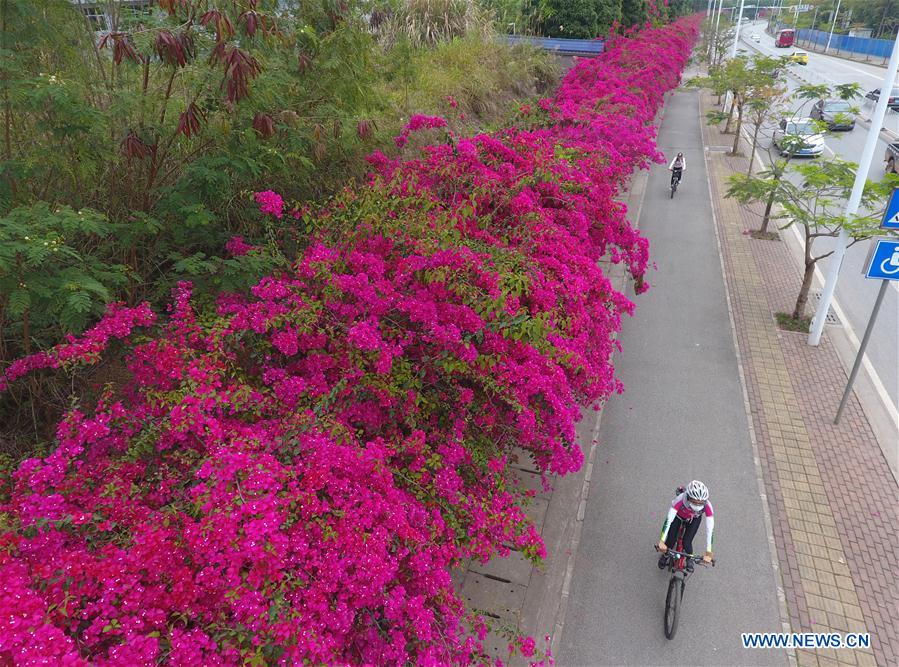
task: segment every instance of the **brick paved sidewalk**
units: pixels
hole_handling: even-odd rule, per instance
[[[717,128],[706,127],[703,133],[719,236],[753,426],[757,442],[792,632],[871,632],[872,650],[797,650],[798,665],[899,665],[899,628],[896,618],[899,607],[899,565],[896,554],[897,486],[859,402],[853,394],[839,426],[831,423],[846,381],[845,371],[827,334],[818,348],[806,346],[806,335],[778,330],[773,313],[790,312],[801,282],[801,268],[784,241],[753,240],[746,232],[758,227],[761,218],[752,210],[724,197],[727,175],[747,169],[748,159],[729,157],[721,148],[732,145],[733,135],[722,135]],[[703,95],[703,113],[711,107],[711,97]]]

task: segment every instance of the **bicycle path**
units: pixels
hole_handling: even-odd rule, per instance
[[[558,665],[786,665],[785,651],[742,649],[741,632],[784,632],[778,600],[778,590],[745,405],[723,279],[702,145],[698,93],[680,90],[669,97],[660,128],[659,147],[669,159],[683,150],[688,169],[674,199],[670,201],[666,165],[653,167],[638,222],[658,269],[649,278],[653,289],[637,298],[636,316],[625,322],[621,337],[625,351],[616,357],[616,367],[627,391],[605,406],[581,540],[574,567],[567,618],[556,658]],[[657,554],[652,549],[676,486],[697,477],[709,484],[716,513],[716,568],[698,568],[687,584],[677,636],[669,642],[663,635],[662,616],[669,574],[656,569]],[[698,550],[704,543],[703,527],[694,544]]]

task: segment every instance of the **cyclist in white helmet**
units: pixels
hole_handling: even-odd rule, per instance
[[[714,515],[712,504],[709,500],[709,491],[705,484],[694,479],[686,488],[678,488],[679,494],[672,502],[662,529],[658,546],[662,554],[658,563],[660,570],[665,568],[668,556],[666,550],[675,548],[680,526],[686,524],[683,539],[683,548],[686,553],[693,554],[692,541],[704,516],[706,520],[706,550],[702,560],[709,564],[713,560]],[[688,560],[687,567],[689,571],[693,570],[693,562]]]

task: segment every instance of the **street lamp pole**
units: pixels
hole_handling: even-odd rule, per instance
[[[717,14],[713,45],[715,47],[714,52],[714,56],[716,59],[718,55],[717,50],[717,38],[719,33],[719,29],[724,0],[720,0],[718,7],[718,12]]]
[[[735,58],[737,54],[737,46],[739,39],[743,13],[744,9],[745,0],[740,0],[740,7],[739,16],[737,17],[736,30],[733,44],[732,53],[732,57]]]
[[[713,55],[715,42],[717,35],[717,26],[713,30],[715,14],[717,11],[717,6],[723,0],[712,0],[712,8],[711,13],[709,16],[709,20],[710,38],[708,48],[708,55],[709,61],[711,64]]]
[[[889,92],[894,85],[899,64],[899,35],[897,33],[888,67],[874,111],[852,190],[845,211],[845,217],[848,221],[857,214],[867,176],[879,138],[889,100]],[[836,246],[829,260],[825,285],[813,320],[808,340],[808,345],[817,346],[820,342],[827,313],[832,301],[842,262],[847,247],[848,235],[845,226],[841,226]]]
[[[830,45],[840,7],[841,3],[841,0],[838,0],[836,10],[833,17],[832,26],[829,35],[826,47],[824,53],[827,54],[829,50]]]

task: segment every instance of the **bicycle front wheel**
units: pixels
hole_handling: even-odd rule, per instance
[[[672,576],[670,580],[666,600],[664,619],[664,631],[667,639],[672,639],[676,633],[678,622],[678,615],[682,593],[682,587],[678,577]]]

